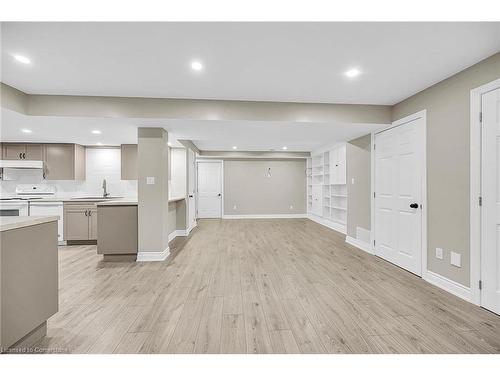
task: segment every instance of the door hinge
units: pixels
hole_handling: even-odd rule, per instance
[[[479,280],[479,289],[482,290],[482,280]]]
[[[376,193],[374,191],[373,195],[374,199],[376,197]]]
[[[374,144],[373,147],[374,151],[376,148],[376,144]]]
[[[482,117],[483,119],[482,113],[481,111],[479,114],[479,122],[482,123]]]
[[[373,244],[375,247],[376,242],[377,241],[373,240]]]
[[[482,198],[481,195],[478,199],[479,206],[482,206]]]

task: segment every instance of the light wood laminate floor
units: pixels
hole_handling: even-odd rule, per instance
[[[60,311],[48,321],[48,335],[36,346],[51,352],[95,353],[500,353],[500,317],[443,291],[415,276],[374,256],[365,253],[345,243],[345,236],[305,219],[282,219],[278,220],[201,220],[189,239],[177,247],[167,261],[139,263],[104,263],[93,246],[60,247]]]

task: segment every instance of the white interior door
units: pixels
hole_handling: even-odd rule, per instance
[[[204,162],[198,162],[198,176],[197,180],[198,188],[198,218],[222,218],[222,162],[218,161]]]
[[[195,153],[189,149],[187,150],[188,154],[188,228],[193,228],[196,224],[196,210],[195,187]]]
[[[422,191],[424,140],[424,119],[420,117],[376,134],[374,140],[375,145],[374,156],[374,190],[375,194],[374,203],[374,228],[375,254],[411,272],[421,276],[422,272]]]
[[[482,177],[481,244],[481,306],[500,314],[500,88],[482,95],[482,169],[481,173]]]

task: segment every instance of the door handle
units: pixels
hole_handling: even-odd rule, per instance
[[[219,193],[218,195],[220,198],[221,194],[221,193]]]
[[[410,208],[417,209],[419,206],[419,204],[417,203],[411,203],[410,206]]]
[[[193,195],[189,195],[189,198],[193,198]]]

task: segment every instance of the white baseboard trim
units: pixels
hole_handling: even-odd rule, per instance
[[[469,287],[466,287],[456,282],[438,274],[428,270],[423,274],[423,279],[428,282],[452,294],[469,302],[472,302],[472,293]]]
[[[189,235],[194,228],[197,227],[197,223],[195,220],[194,224],[187,229],[187,235]]]
[[[266,214],[264,215],[223,215],[222,219],[280,219],[301,218],[307,218],[307,214]]]
[[[346,233],[346,226],[321,217],[317,216],[313,214],[309,214],[308,216],[307,214],[307,218],[317,223],[325,226],[338,232],[345,235]]]
[[[369,243],[360,240],[349,236],[346,236],[346,243],[347,243],[364,251],[368,253],[373,255],[374,253],[373,249],[372,248]]]
[[[167,245],[167,248],[161,252],[147,251],[139,251],[137,254],[137,260],[135,261],[164,261],[170,254],[170,249]]]
[[[188,234],[189,234],[187,230],[175,230],[175,231],[169,234],[168,239],[169,242],[176,238],[177,237],[181,236],[184,237],[188,236]]]

